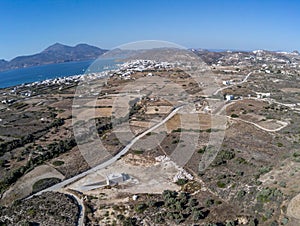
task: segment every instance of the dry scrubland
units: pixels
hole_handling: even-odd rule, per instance
[[[149,86],[139,92],[149,93],[142,99],[137,98],[137,93],[134,89],[135,81],[152,73],[152,77],[160,79],[164,92],[172,94],[172,88],[168,86],[168,80],[179,85],[187,94],[180,97],[181,103],[188,103],[179,112],[164,124],[139,140],[129,151],[116,162],[73,183],[55,193],[46,193],[28,200],[21,200],[31,194],[78,174],[90,168],[77,146],[72,129],[72,105],[76,84],[72,84],[31,87],[33,95],[28,99],[19,94],[25,87],[12,94],[9,89],[1,89],[1,99],[15,99],[13,103],[0,105],[0,174],[1,204],[0,221],[2,225],[20,225],[27,222],[37,222],[43,225],[75,225],[79,217],[78,203],[70,196],[64,194],[70,191],[84,203],[84,219],[87,225],[265,225],[288,225],[295,226],[300,224],[300,205],[299,196],[300,160],[299,99],[299,73],[296,69],[288,68],[267,73],[264,64],[278,65],[267,61],[253,63],[243,59],[244,53],[240,54],[237,62],[230,60],[235,53],[206,54],[198,52],[210,66],[222,90],[218,93],[209,97],[203,95],[202,88],[190,77],[178,69],[147,71],[132,73],[130,79],[115,75],[110,78],[95,102],[87,101],[84,111],[78,110],[77,120],[78,125],[89,119],[95,120],[95,125],[103,145],[112,156],[119,152],[126,144],[119,141],[117,132],[112,129],[111,116],[129,111],[129,128],[135,137],[164,119],[178,103],[172,101],[159,93],[149,92],[153,87]],[[234,100],[224,103],[227,107],[214,109],[225,114],[226,129],[223,143],[214,161],[205,171],[199,172],[199,162],[211,148],[208,144],[210,137],[219,130],[212,128],[212,118],[205,107],[210,98],[223,100],[225,94],[234,95]],[[197,138],[189,160],[182,169],[176,161],[165,159],[161,161],[156,157],[171,156],[175,149],[182,155],[187,155],[186,147],[190,147],[190,141],[185,139],[182,134]],[[114,185],[102,186],[107,176],[114,173],[126,173],[130,179]],[[257,92],[271,93],[271,97],[257,98]],[[148,149],[146,143],[156,144],[158,137],[160,144]],[[234,81],[227,87],[221,83],[226,80]],[[241,82],[249,72],[253,72],[246,81]],[[219,117],[220,123],[225,119]]]

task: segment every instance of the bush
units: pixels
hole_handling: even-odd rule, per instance
[[[34,217],[36,214],[36,210],[35,210],[32,208],[31,208],[27,210],[27,214],[32,217]]]
[[[226,226],[235,226],[237,224],[233,221],[228,221],[226,224]]]
[[[199,154],[203,154],[206,150],[207,146],[203,146],[205,147],[199,149],[198,152]]]
[[[285,188],[286,186],[286,182],[282,181],[279,183],[279,186]]]
[[[237,157],[236,161],[240,164],[247,164],[247,162],[244,158],[240,157]]]
[[[284,217],[281,222],[284,226],[285,225],[289,222],[289,219],[285,217],[285,219]]]
[[[243,198],[246,194],[246,191],[242,190],[241,190],[239,191],[238,191],[237,195],[238,199],[239,199]]]
[[[259,170],[259,175],[262,175],[267,173],[271,171],[272,169],[272,167],[271,166],[267,167],[268,166],[264,167],[261,167]]]
[[[177,185],[181,186],[187,183],[189,181],[186,179],[178,179],[176,182]]]
[[[178,197],[179,201],[181,204],[183,206],[187,204],[189,200],[189,195],[186,193],[182,192]]]
[[[175,206],[176,202],[176,199],[172,197],[168,198],[164,201],[166,201],[165,204],[170,207]]]
[[[121,214],[119,214],[116,216],[119,221],[124,221],[125,220],[125,216]]]
[[[55,184],[60,182],[61,180],[58,178],[45,178],[43,179],[42,179],[34,183],[32,187],[32,193],[35,193],[52,186]]]
[[[64,162],[59,160],[55,161],[52,163],[54,166],[60,166],[64,164]]]
[[[188,203],[188,204],[190,207],[194,207],[198,205],[198,203],[197,199],[196,199],[192,198],[194,199],[190,199]]]
[[[173,214],[172,212],[172,217],[171,218],[178,224],[182,223],[185,219],[183,215],[181,214],[183,213],[179,213],[175,212]]]
[[[275,201],[282,197],[282,195],[283,195],[279,189],[275,188],[264,188],[264,189],[257,193],[256,197],[257,199],[257,201],[264,203],[266,202]]]
[[[137,221],[137,219],[136,218],[132,218],[128,217],[130,218],[126,218],[123,223],[123,226],[138,226]]]
[[[218,181],[217,184],[218,187],[221,188],[225,188],[226,186],[226,184],[224,182],[220,181]]]
[[[142,213],[149,207],[144,203],[139,203],[141,204],[137,204],[135,207],[135,211],[138,213]]]
[[[234,118],[238,118],[240,116],[236,114],[231,114],[231,117]]]
[[[160,207],[164,205],[165,203],[162,201],[158,201],[154,203],[153,207]]]
[[[162,195],[165,201],[166,200],[170,198],[176,198],[177,194],[177,192],[176,191],[164,190],[162,194]]]
[[[258,224],[258,220],[256,219],[250,219],[248,225],[251,226],[257,226]]]
[[[143,154],[145,152],[142,150],[134,150],[134,152],[133,150],[134,154]]]
[[[196,210],[192,212],[194,213],[192,214],[194,222],[195,221],[199,221],[200,219],[204,219],[205,218],[205,214],[200,210]]]
[[[228,160],[234,159],[235,157],[235,153],[233,151],[225,150],[221,150],[218,154],[215,160],[214,161],[214,165],[218,166],[219,165],[226,164]]]
[[[176,139],[172,141],[172,144],[176,144],[179,143],[179,139]]]
[[[283,144],[279,142],[277,144],[278,147],[283,147]]]
[[[155,215],[154,218],[154,222],[158,224],[161,224],[165,222],[165,220],[164,216],[160,213],[159,213]]]
[[[208,207],[210,207],[215,204],[213,203],[216,202],[212,199],[208,199],[207,201],[206,199],[206,206]]]
[[[271,226],[279,226],[278,222],[277,221],[273,221],[270,225]]]
[[[295,152],[294,154],[293,152],[293,157],[298,158],[296,157],[300,157],[300,152]]]
[[[4,167],[6,163],[5,160],[1,159],[0,160],[0,167]]]
[[[173,130],[172,133],[177,132],[181,132],[183,130],[180,128]]]

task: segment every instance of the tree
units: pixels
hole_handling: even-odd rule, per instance
[[[188,204],[190,207],[194,207],[198,205],[198,203],[197,199],[190,199]]]
[[[189,199],[189,195],[187,193],[183,192],[181,193],[180,193],[178,197],[181,204],[182,206],[183,204],[183,206],[187,204]]]
[[[145,211],[148,207],[145,203],[139,203],[141,204],[137,204],[135,207],[135,211],[138,213],[141,213]]]
[[[235,226],[237,224],[233,221],[228,221],[226,224],[226,226]]]
[[[131,218],[129,217],[128,219],[127,217],[123,223],[123,226],[137,226],[138,224],[137,223],[137,219],[135,218]]]
[[[200,210],[196,210],[192,212],[194,213],[192,214],[194,222],[195,221],[199,221],[200,219],[204,219],[205,218],[205,214]]]
[[[189,181],[185,179],[178,179],[176,182],[177,185],[181,186],[187,183]]]
[[[170,198],[176,198],[177,194],[177,192],[168,190],[164,190],[162,195],[164,199],[164,200],[168,200]]]

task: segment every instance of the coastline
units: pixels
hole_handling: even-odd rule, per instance
[[[68,62],[53,64],[41,65],[39,66],[22,68],[5,71],[0,72],[0,89],[14,88],[14,87],[36,83],[41,82],[48,80],[52,80],[69,77],[82,75],[90,72],[88,70],[95,60],[88,60],[86,61],[76,61]],[[98,68],[98,72],[105,70],[105,66],[109,65],[113,65],[117,64],[111,60],[113,59],[105,59],[102,66],[100,63],[100,68]]]

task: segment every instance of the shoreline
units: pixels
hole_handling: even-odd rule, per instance
[[[93,64],[96,60],[87,60],[83,61],[76,61],[64,62],[52,64],[39,65],[37,66],[21,68],[3,71],[0,72],[0,90],[7,89],[12,89],[15,87],[28,86],[29,84],[42,83],[43,81],[47,81],[64,78],[68,78],[76,76],[80,76],[89,73],[89,69]],[[105,71],[107,67],[112,67],[117,64],[110,59],[104,59],[102,64],[99,65],[99,72]]]

